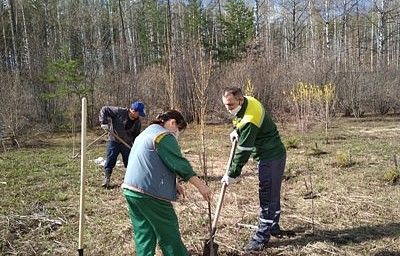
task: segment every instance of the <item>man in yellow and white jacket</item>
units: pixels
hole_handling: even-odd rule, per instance
[[[255,97],[244,96],[240,88],[236,87],[224,88],[222,100],[225,106],[233,117],[234,131],[230,134],[231,140],[237,139],[238,143],[233,160],[228,173],[221,180],[228,185],[234,183],[236,179],[241,173],[243,167],[251,155],[258,163],[259,189],[260,215],[258,228],[244,249],[246,251],[261,251],[269,240],[271,235],[280,233],[279,223],[280,213],[280,195],[282,179],[286,161],[286,150],[281,140],[276,126],[271,117],[265,110],[262,104]]]

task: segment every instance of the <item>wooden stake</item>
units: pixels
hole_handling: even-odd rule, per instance
[[[82,107],[81,130],[81,166],[80,164],[81,169],[80,190],[80,198],[79,221],[79,235],[78,250],[78,254],[79,256],[83,256],[83,241],[84,219],[84,192],[85,178],[86,156],[86,136],[87,114],[87,102],[86,98],[82,98]]]

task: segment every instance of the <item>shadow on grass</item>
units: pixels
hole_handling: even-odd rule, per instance
[[[304,235],[305,229],[300,227],[288,231],[295,232],[297,236],[290,238],[279,239],[274,239],[268,243],[267,247],[283,247],[289,245],[301,247],[310,244],[308,243],[323,242],[330,242],[339,247],[348,244],[362,243],[371,240],[375,240],[387,237],[400,237],[400,223],[390,223],[388,224],[384,224],[373,226],[364,226],[355,228],[331,231],[318,230],[314,235],[310,234]],[[260,252],[257,254],[249,254],[241,251],[229,250],[224,250],[220,250],[220,255],[238,256],[245,255],[265,255],[265,250]],[[399,256],[400,252],[386,249],[385,249],[370,255],[377,256]],[[267,255],[280,255],[278,254],[272,253]],[[200,254],[192,254],[195,255],[202,255]]]
[[[400,255],[400,251],[395,251],[384,250],[380,251],[373,255],[374,256],[398,256]]]
[[[312,242],[330,242],[336,244],[337,246],[341,246],[349,244],[360,243],[365,242],[371,240],[375,240],[387,237],[400,237],[400,223],[390,223],[386,224],[381,224],[373,226],[364,226],[353,228],[340,230],[328,231],[321,230],[317,231],[312,235],[307,235],[301,236],[301,234],[292,239],[271,241],[268,246],[277,247],[281,246],[290,245],[304,246]],[[387,255],[385,254],[375,254],[378,255]],[[392,254],[395,255],[400,255],[400,254]]]

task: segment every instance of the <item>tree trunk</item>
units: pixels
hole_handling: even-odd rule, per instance
[[[117,69],[116,57],[115,50],[115,42],[114,35],[113,20],[112,22],[113,16],[112,6],[111,4],[112,0],[108,0],[108,11],[109,29],[110,33],[111,51],[112,63],[113,71],[115,72]]]
[[[23,34],[24,50],[24,57],[23,59],[27,66],[29,78],[32,79],[32,73],[30,57],[30,49],[28,36],[27,31],[25,16],[24,7],[22,2],[21,4],[21,8],[23,24]]]
[[[309,22],[310,40],[311,56],[313,68],[317,67],[316,66],[316,43],[315,36],[314,21],[313,12],[314,6],[314,2],[313,0],[309,0]]]
[[[124,13],[122,7],[121,0],[118,0],[119,13],[121,24],[121,30],[119,34],[120,36],[120,57],[122,64],[122,70],[126,71],[130,70],[129,59],[129,54],[126,54],[127,49],[127,45],[125,24]]]
[[[260,5],[259,0],[255,0],[254,3],[254,11],[255,23],[254,27],[255,29],[255,33],[256,41],[258,42],[260,38],[259,38],[260,20]]]
[[[329,51],[330,47],[329,32],[330,17],[329,14],[329,0],[325,0],[325,27],[324,25],[325,31],[325,48],[324,46],[325,51]],[[326,54],[327,56],[327,53]]]
[[[2,30],[4,55],[4,60],[1,62],[4,63],[5,70],[11,69],[11,68],[8,63],[9,63],[8,58],[9,60],[8,47],[7,43],[6,28],[6,23],[3,18],[3,15],[0,15],[1,18]],[[2,4],[1,7],[2,12],[4,7]]]
[[[371,23],[371,33],[370,50],[370,71],[373,72],[374,70],[374,25],[375,24]]]
[[[18,55],[16,45],[16,40],[15,36],[16,30],[16,23],[14,14],[15,12],[14,0],[9,0],[9,4],[10,8],[8,9],[11,29],[11,39],[13,52],[12,57],[12,70],[17,71],[15,72],[19,73],[19,66]]]
[[[173,69],[173,60],[172,39],[172,28],[171,13],[171,9],[170,0],[167,1],[166,20],[166,42],[167,68],[167,75],[168,79],[167,83],[168,87],[169,105],[170,108],[173,109],[176,107],[175,90],[174,72]]]

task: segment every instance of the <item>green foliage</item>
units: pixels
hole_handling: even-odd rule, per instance
[[[218,58],[222,61],[227,61],[236,59],[242,56],[242,54],[246,52],[246,47],[252,38],[254,33],[253,26],[253,17],[252,10],[247,6],[243,0],[230,0],[225,7],[226,11],[226,15],[221,18],[221,24],[223,36],[223,40],[218,46]]]
[[[194,40],[196,41],[200,39],[204,34],[204,27],[206,23],[206,19],[201,6],[201,1],[197,0],[189,0],[188,3],[186,10],[185,8],[184,22],[185,30],[189,36],[189,40]]]
[[[329,185],[329,181],[323,179],[319,179],[315,181],[314,188],[315,192],[319,193],[323,193],[322,192],[327,190],[327,188]]]
[[[286,139],[285,142],[286,149],[295,148],[299,148],[299,145],[301,141],[298,137],[290,137]]]
[[[166,20],[166,10],[167,6],[161,4],[156,1],[143,1],[140,6],[136,11],[135,17],[140,17],[140,19],[137,19],[137,28],[139,44],[140,52],[145,62],[149,64],[159,62],[163,55],[163,51],[166,43],[165,40],[165,29],[167,25]]]
[[[391,184],[396,184],[400,183],[400,170],[396,168],[390,168],[389,170],[385,171],[384,176],[384,180]]]
[[[80,99],[83,97],[88,97],[93,91],[84,81],[84,77],[81,72],[78,61],[74,60],[66,60],[62,59],[57,61],[49,62],[46,72],[42,79],[48,86],[47,91],[41,94],[41,98],[46,101],[51,105],[63,102],[61,106],[63,108],[52,108],[48,120],[58,128],[64,128],[71,124],[65,124],[68,119],[72,120],[72,128],[74,125],[74,119],[79,110]]]
[[[78,62],[74,60],[58,60],[60,61],[51,62],[49,63],[47,72],[44,79],[46,83],[47,82],[54,87],[50,91],[42,94],[42,97],[46,99],[51,99],[59,97],[61,98],[69,96],[76,96],[79,98],[86,96],[92,91],[84,85],[84,76],[80,73],[79,66]]]

